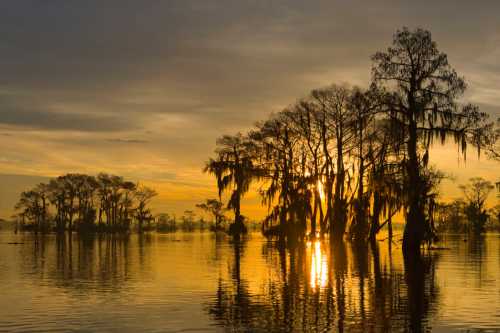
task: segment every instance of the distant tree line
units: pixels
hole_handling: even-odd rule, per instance
[[[171,232],[178,231],[191,232],[197,230],[225,231],[227,227],[226,209],[221,201],[214,199],[207,199],[194,207],[211,216],[212,220],[205,220],[202,215],[197,215],[194,210],[185,210],[179,218],[174,214],[162,213],[154,215],[149,206],[152,199],[157,195],[156,191],[148,187],[126,180],[122,177],[103,173],[96,176],[75,173],[63,175],[51,180],[47,183],[41,183],[29,190],[22,192],[15,208],[14,219],[18,222],[17,226],[24,230],[31,230],[37,232],[62,231],[100,232],[125,232],[134,228],[141,232],[146,231]]]
[[[106,231],[128,231],[135,222],[140,232],[154,219],[149,207],[150,201],[158,194],[154,190],[148,187],[125,180],[124,177],[102,173],[96,176],[91,176],[83,174],[68,174],[52,179],[47,183],[40,183],[30,190],[22,192],[19,200],[15,207],[17,217],[23,228],[38,231]]]
[[[496,186],[491,182],[478,177],[470,178],[468,183],[460,186],[464,197],[447,203],[437,202],[434,212],[434,218],[437,230],[451,232],[470,232],[477,234],[487,231],[487,230],[500,231],[500,203],[489,209],[486,206],[486,200]],[[500,191],[498,195],[500,199]]]
[[[367,89],[334,84],[325,88],[315,89],[292,105],[262,121],[245,134],[225,135],[217,139],[215,154],[206,164],[205,170],[216,178],[220,201],[225,192],[228,198],[226,206],[235,215],[228,231],[237,237],[246,231],[241,205],[244,196],[254,184],[259,190],[263,204],[269,209],[262,225],[264,234],[285,241],[328,235],[332,240],[340,240],[346,237],[363,242],[374,239],[383,226],[391,226],[392,217],[399,213],[406,219],[403,242],[404,253],[419,253],[421,243],[433,241],[435,233],[432,218],[437,196],[436,188],[443,177],[442,173],[431,167],[429,150],[437,142],[443,144],[449,140],[455,143],[465,158],[468,144],[478,148],[495,146],[493,125],[487,123],[487,115],[471,104],[462,105],[458,101],[466,90],[465,82],[448,63],[446,54],[439,51],[429,32],[421,29],[411,30],[404,28],[395,33],[392,45],[385,51],[372,55],[372,82]]]
[[[207,230],[215,232],[226,232],[229,226],[228,225],[229,220],[225,213],[227,210],[221,201],[210,198],[212,199],[207,199],[203,202],[194,206],[203,213],[198,215],[192,210],[185,210],[181,216],[178,219],[175,214],[169,215],[171,214],[164,213],[156,215],[155,220],[155,224],[148,230],[155,230],[161,232],[171,232],[178,231],[191,232],[196,230],[203,231]],[[258,229],[261,225],[255,221],[246,221],[250,229]],[[207,220],[202,216],[206,214],[210,216]]]

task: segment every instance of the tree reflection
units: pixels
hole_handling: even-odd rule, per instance
[[[35,273],[40,277],[40,281],[49,281],[57,286],[76,290],[84,290],[97,288],[103,291],[118,291],[130,280],[136,279],[137,274],[147,274],[150,257],[148,252],[151,246],[151,239],[146,235],[138,235],[134,237],[134,247],[130,243],[130,236],[118,234],[114,235],[100,234],[84,234],[63,233],[51,235],[42,235],[24,234],[23,244],[21,248],[22,256],[28,259],[28,264],[22,265],[23,269]]]
[[[331,330],[353,332],[385,332],[394,330],[399,331],[418,332],[430,329],[427,318],[434,309],[438,295],[434,273],[436,258],[431,256],[421,256],[416,263],[403,262],[403,258],[398,258],[398,265],[394,264],[387,248],[387,244],[373,244],[369,247],[363,244],[337,242],[333,243],[314,241],[287,248],[274,244],[265,243],[262,252],[269,270],[277,273],[257,282],[261,285],[257,288],[249,288],[249,282],[253,277],[244,275],[245,270],[241,267],[245,248],[239,243],[233,244],[233,256],[230,267],[230,278],[219,277],[216,295],[207,306],[208,312],[214,323],[235,331],[289,331],[322,332]]]
[[[405,258],[405,280],[407,287],[407,313],[409,317],[407,326],[411,332],[419,332],[424,331],[427,325],[427,314],[432,310],[437,296],[437,288],[435,282],[435,264],[432,256],[424,256],[422,257],[415,257]]]
[[[232,327],[237,330],[254,327],[253,318],[260,318],[263,316],[258,314],[263,310],[261,306],[252,299],[252,295],[249,291],[247,282],[241,276],[241,261],[245,247],[245,242],[242,240],[235,240],[232,244],[233,257],[231,261],[230,274],[230,281],[224,281],[220,276],[218,283],[215,300],[208,308],[209,315],[220,325]]]

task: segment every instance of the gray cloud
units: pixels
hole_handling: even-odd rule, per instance
[[[142,144],[147,143],[150,141],[138,139],[132,139],[118,138],[114,138],[112,139],[107,139],[106,141],[115,143],[134,144]]]
[[[135,128],[135,125],[130,122],[130,119],[119,118],[118,115],[100,115],[70,112],[65,113],[36,109],[23,109],[23,106],[13,106],[11,107],[4,107],[0,109],[0,124],[14,126],[23,129],[65,130],[84,131],[89,132],[112,131],[120,131]]]
[[[456,64],[467,63],[489,50],[488,36],[500,30],[497,14],[500,9],[499,1],[484,1],[481,6],[466,1],[385,1],[374,3],[363,1],[262,1],[233,1],[225,0],[214,2],[194,0],[146,1],[119,0],[115,1],[21,1],[0,3],[0,29],[6,33],[0,44],[2,57],[0,61],[0,89],[19,91],[37,97],[37,105],[28,105],[22,95],[16,97],[10,111],[5,111],[5,123],[51,129],[100,130],[128,129],[151,120],[151,114],[174,114],[189,120],[202,122],[209,126],[232,128],[250,125],[270,112],[292,102],[313,87],[337,80],[365,82],[369,79],[369,56],[377,50],[387,46],[395,29],[404,25],[425,27],[432,30],[440,44],[445,46]],[[54,100],[66,106],[64,113],[56,113],[49,109]],[[103,111],[107,115],[81,115],[96,109]],[[490,69],[497,70],[497,66],[486,64]],[[83,102],[89,111],[80,110]],[[141,102],[130,102],[131,97]],[[121,119],[124,113],[129,120]]]

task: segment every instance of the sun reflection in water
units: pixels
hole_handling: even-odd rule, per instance
[[[328,269],[327,258],[326,254],[322,252],[321,242],[319,240],[309,243],[312,248],[311,259],[310,282],[311,286],[313,290],[324,288],[327,284],[328,273]]]

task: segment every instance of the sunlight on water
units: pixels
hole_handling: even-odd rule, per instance
[[[310,284],[314,291],[319,288],[323,288],[326,286],[328,277],[328,266],[326,254],[322,253],[321,244],[320,240],[317,240],[313,242],[308,242],[308,248],[311,253],[311,263]]]
[[[374,248],[346,243],[332,245],[324,241],[314,241],[285,250],[254,232],[243,242],[234,242],[225,236],[206,233],[149,234],[122,236],[96,235],[92,237],[20,234],[1,231],[0,239],[0,331],[17,332],[40,331],[117,331],[122,332],[229,331],[264,332],[287,331],[335,331],[358,332],[423,331],[452,332],[458,330],[493,332],[500,330],[500,235],[491,234],[464,242],[462,236],[445,236],[442,245],[451,249],[426,254],[420,263],[406,269],[398,243],[393,244],[391,253],[387,241],[382,241]]]

